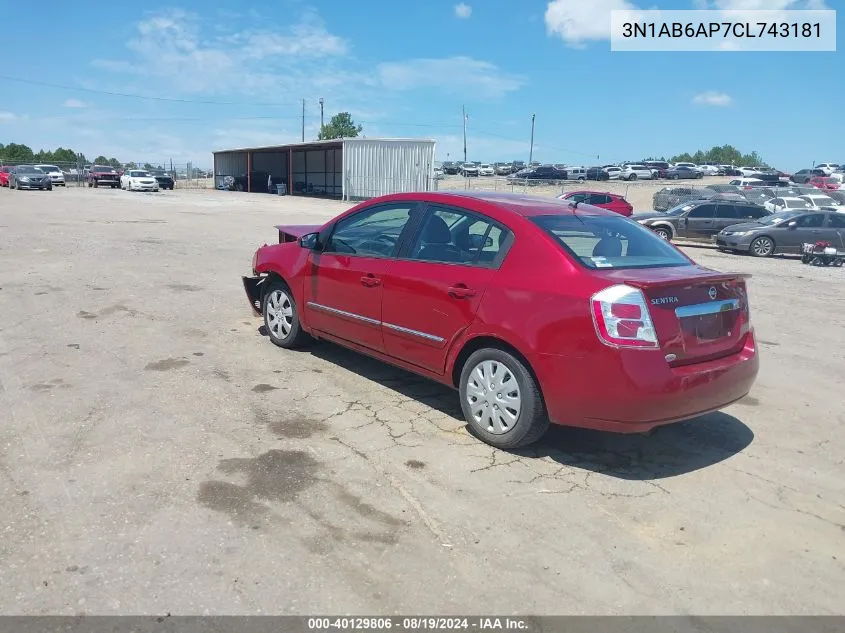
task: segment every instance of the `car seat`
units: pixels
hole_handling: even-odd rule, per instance
[[[619,257],[622,255],[623,246],[621,240],[615,237],[604,237],[597,242],[593,250],[592,255],[594,257],[614,258]]]
[[[452,237],[447,224],[442,218],[436,215],[431,215],[423,230],[416,255],[417,259],[429,261],[457,262],[461,260],[461,252],[459,248],[451,243]]]

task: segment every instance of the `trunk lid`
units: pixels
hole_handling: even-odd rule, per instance
[[[682,266],[669,268],[609,271],[601,276],[614,282],[638,288],[643,292],[660,345],[670,365],[677,366],[712,360],[738,352],[743,346],[750,327],[746,280],[750,275],[739,273],[722,273],[698,266]]]

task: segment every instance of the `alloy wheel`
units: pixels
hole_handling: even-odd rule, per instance
[[[267,300],[267,315],[268,327],[276,338],[281,339],[287,338],[290,333],[293,326],[293,308],[291,299],[285,292],[279,289],[276,289],[272,291]]]

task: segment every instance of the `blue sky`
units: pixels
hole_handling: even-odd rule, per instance
[[[19,142],[37,148],[71,147],[85,153],[135,161],[211,164],[211,150],[299,141],[301,134],[301,99],[306,98],[306,139],[315,138],[319,125],[319,97],[325,100],[326,121],[335,111],[350,111],[368,136],[436,138],[439,159],[462,158],[461,105],[468,113],[468,159],[488,161],[528,158],[531,115],[536,114],[534,159],[573,164],[605,163],[695,150],[730,143],[746,153],[755,150],[780,169],[795,170],[820,161],[844,161],[842,53],[664,52],[611,52],[608,37],[610,9],[764,8],[769,9],[838,8],[828,0],[766,0],[528,0],[430,1],[406,4],[389,0],[286,0],[262,5],[218,0],[137,3],[80,3],[71,11],[34,16],[28,11],[5,11],[3,16],[4,58],[0,81],[0,143]]]

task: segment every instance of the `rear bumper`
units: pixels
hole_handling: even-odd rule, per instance
[[[246,295],[253,313],[259,317],[262,313],[262,289],[261,285],[265,281],[266,277],[254,276],[242,276],[242,280]]]
[[[609,348],[587,356],[575,362],[570,358],[553,355],[541,355],[537,368],[550,419],[557,424],[624,433],[641,433],[656,427],[693,418],[721,409],[748,395],[760,367],[753,330],[748,334],[740,351],[720,359],[673,368],[665,362],[662,351],[618,350]]]

